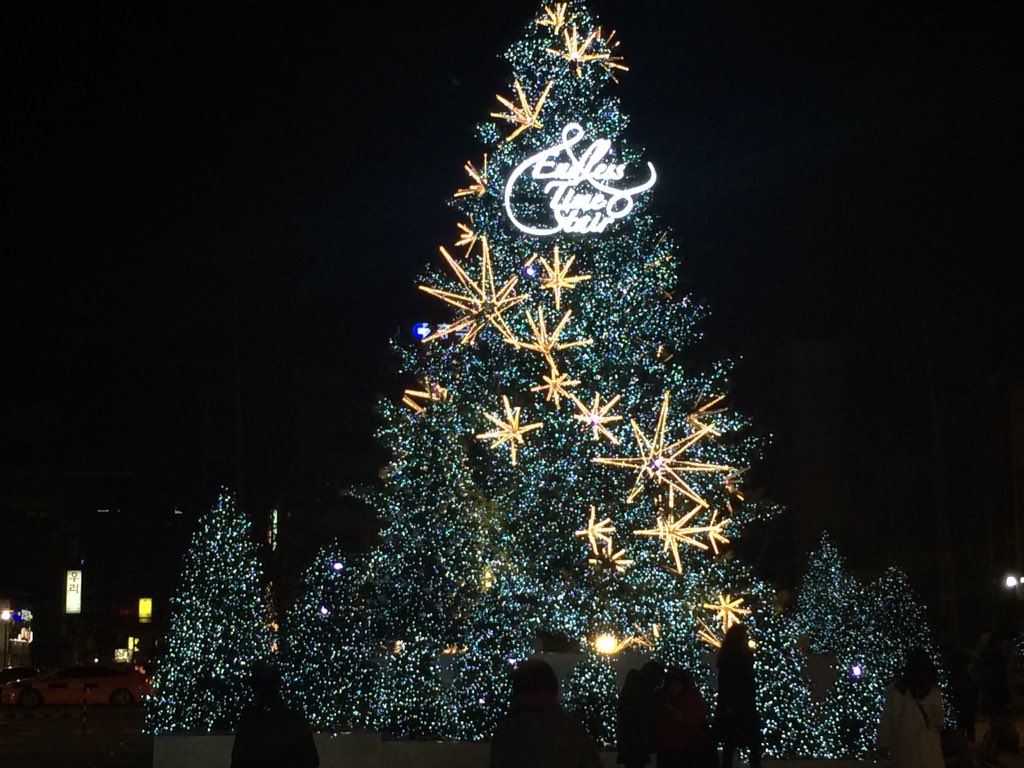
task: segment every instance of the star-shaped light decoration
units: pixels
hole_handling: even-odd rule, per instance
[[[733,599],[727,593],[719,596],[718,603],[704,603],[703,607],[716,613],[722,625],[722,630],[724,634],[733,626],[741,623],[740,616],[747,615],[751,613],[750,609],[741,607],[745,601],[742,597]]]
[[[556,410],[560,410],[561,398],[571,399],[572,395],[567,388],[577,386],[582,382],[578,380],[571,380],[568,374],[560,372],[556,366],[552,365],[549,374],[542,377],[542,384],[531,387],[530,391],[546,393],[545,401],[554,402]]]
[[[744,495],[740,486],[740,480],[745,473],[749,471],[749,467],[741,469],[732,469],[724,478],[724,486],[727,492],[735,496],[740,502],[744,501]]]
[[[632,502],[643,490],[647,480],[653,481],[657,485],[667,486],[669,493],[669,507],[674,506],[674,494],[679,493],[705,509],[709,505],[684,478],[682,473],[730,472],[731,467],[685,459],[680,457],[712,432],[708,428],[700,429],[679,441],[667,443],[667,428],[670,394],[667,390],[664,395],[655,431],[649,439],[634,420],[630,422],[640,456],[635,457],[595,458],[595,463],[638,470],[638,474],[633,487],[627,497],[627,502]]]
[[[687,416],[688,423],[693,430],[698,431],[702,430],[715,437],[721,436],[722,432],[712,425],[708,424],[702,420],[707,416],[714,415],[725,412],[728,408],[722,407],[716,408],[716,406],[724,400],[726,396],[722,395],[715,398]]]
[[[590,62],[607,60],[611,55],[607,52],[600,52],[590,48],[593,44],[601,40],[600,33],[600,28],[594,30],[581,41],[578,29],[574,24],[572,27],[563,30],[564,49],[548,48],[546,52],[565,59],[574,66],[577,76],[582,76],[582,65]]]
[[[539,121],[539,116],[548,95],[553,85],[553,81],[549,82],[541,94],[534,106],[530,105],[520,81],[516,78],[514,85],[519,102],[518,106],[504,96],[496,95],[497,100],[508,109],[507,113],[491,113],[492,117],[503,119],[518,126],[504,141],[513,141],[520,133],[530,128],[542,128],[544,124]]]
[[[402,402],[418,414],[426,413],[425,405],[434,402],[445,402],[448,398],[449,394],[447,389],[425,377],[422,381],[423,389],[406,389],[403,394]]]
[[[612,542],[611,534],[616,531],[609,517],[598,522],[596,518],[596,507],[591,504],[589,519],[587,527],[576,532],[573,536],[580,537],[587,537],[590,543],[591,549],[595,554],[599,552],[599,541],[609,546]]]
[[[601,571],[609,570],[618,573],[624,573],[628,568],[634,564],[634,561],[626,557],[626,553],[624,549],[616,550],[610,541],[605,543],[603,548],[596,550],[588,560],[588,563]]]
[[[520,425],[521,407],[512,408],[507,396],[502,395],[502,400],[505,413],[505,421],[491,413],[485,411],[484,416],[495,425],[498,429],[476,435],[477,439],[493,441],[490,447],[495,449],[507,443],[510,447],[512,465],[517,465],[517,446],[524,444],[523,435],[529,432],[543,427],[541,422],[524,425]]]
[[[471,229],[469,225],[462,223],[457,223],[457,227],[459,231],[459,238],[455,243],[455,247],[467,247],[467,256],[471,253],[479,237],[477,233]]]
[[[697,617],[698,628],[698,637],[715,649],[721,649],[722,642],[715,633],[701,618]]]
[[[484,153],[481,170],[478,170],[470,160],[465,163],[464,168],[470,178],[471,183],[455,192],[453,197],[458,198],[468,196],[482,197],[486,194],[487,188],[487,166],[488,158]]]
[[[518,276],[511,277],[499,290],[496,286],[488,243],[486,237],[481,237],[482,251],[480,279],[476,281],[472,280],[467,273],[442,246],[441,253],[465,291],[460,293],[420,285],[419,289],[462,311],[462,316],[452,323],[439,329],[423,340],[427,342],[455,333],[466,332],[460,343],[468,344],[473,342],[482,329],[489,324],[496,328],[504,338],[512,340],[513,336],[504,319],[503,313],[527,299],[528,295],[515,295],[514,290],[518,281]]]
[[[541,26],[550,26],[555,36],[559,33],[566,22],[566,13],[568,3],[555,3],[553,7],[549,6],[545,6],[544,11],[544,15],[536,20],[536,23]]]
[[[619,440],[609,431],[605,425],[621,421],[623,417],[619,415],[609,415],[609,411],[618,403],[621,395],[616,395],[602,406],[600,402],[601,396],[599,392],[595,392],[593,405],[588,407],[576,397],[570,395],[579,412],[573,418],[581,422],[584,429],[591,428],[593,432],[593,439],[597,441],[604,437],[615,444],[620,444]]]
[[[615,70],[624,71],[628,71],[629,67],[622,63],[624,58],[613,53],[620,46],[621,41],[615,39],[616,32],[613,30],[604,40],[608,53],[607,57],[601,60],[601,64],[609,73],[613,81],[618,82],[615,76]],[[597,34],[599,38],[603,37],[601,26],[597,28]]]
[[[542,289],[552,291],[555,303],[556,310],[560,310],[561,291],[570,290],[579,283],[591,279],[591,275],[576,275],[570,277],[568,273],[576,256],[571,254],[564,264],[561,261],[558,245],[553,248],[552,260],[550,263],[544,258],[535,253],[525,264],[528,268],[535,260],[539,260],[546,274],[539,283]]]
[[[587,345],[592,343],[592,339],[585,339],[569,341],[560,341],[561,335],[564,331],[572,315],[571,310],[567,311],[549,333],[544,315],[543,306],[538,306],[536,320],[527,309],[525,315],[532,334],[532,341],[525,342],[512,337],[506,337],[505,341],[519,348],[541,353],[552,369],[557,368],[554,358],[554,352],[575,347]]]
[[[680,554],[680,545],[688,545],[704,551],[710,548],[718,555],[718,543],[729,543],[722,533],[729,520],[717,521],[717,512],[713,513],[712,518],[708,525],[692,525],[691,520],[703,510],[698,504],[686,514],[676,518],[670,511],[657,517],[656,529],[635,530],[634,535],[660,538],[663,543],[663,551],[671,553],[678,573],[683,573]],[[694,537],[707,533],[710,543],[706,544]]]

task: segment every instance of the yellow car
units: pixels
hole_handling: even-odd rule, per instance
[[[102,665],[78,665],[37,677],[9,683],[0,688],[0,703],[32,708],[42,705],[62,705],[107,704],[117,707],[125,707],[153,693],[151,681],[138,671],[125,667]]]

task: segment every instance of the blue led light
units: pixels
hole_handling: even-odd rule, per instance
[[[426,323],[418,323],[413,326],[412,331],[414,338],[422,341],[428,337],[431,333],[431,326]]]

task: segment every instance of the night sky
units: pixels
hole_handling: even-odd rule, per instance
[[[445,201],[463,180],[462,163],[480,154],[472,126],[494,108],[510,72],[499,56],[537,10],[533,2],[456,2],[406,9],[336,3],[318,11],[233,4],[114,4],[5,12],[6,87],[2,308],[2,468],[8,515],[38,502],[61,477],[62,505],[118,504],[140,519],[209,506],[218,483],[238,484],[252,509],[332,503],[349,484],[371,480],[381,459],[372,442],[374,399],[400,393],[386,341],[418,320],[443,320],[444,311],[416,294],[415,275],[453,236],[457,217]],[[711,307],[706,353],[740,359],[733,398],[775,442],[754,480],[760,492],[796,510],[782,529],[805,545],[819,535],[794,532],[802,520],[841,530],[856,559],[857,531],[903,514],[885,553],[909,543],[938,493],[988,486],[998,519],[1010,511],[1006,392],[1023,379],[1022,250],[1020,4],[605,2],[592,6],[619,34],[630,71],[619,88],[631,135],[658,169],[654,208],[681,243],[683,285]],[[834,508],[808,508],[826,493],[798,469],[818,435],[827,441],[818,478],[833,486]],[[960,454],[992,456],[990,477],[965,471]],[[108,502],[68,477],[110,477]],[[940,485],[923,457],[934,456],[936,434],[942,435]],[[933,496],[904,506],[907,483]],[[20,575],[7,567],[0,584],[16,586]]]

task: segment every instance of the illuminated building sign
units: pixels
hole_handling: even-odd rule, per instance
[[[152,598],[139,598],[138,603],[138,616],[140,623],[151,623],[153,614]]]
[[[631,187],[626,180],[627,163],[617,163],[611,156],[611,142],[606,139],[597,139],[577,153],[575,147],[585,139],[583,126],[571,122],[562,129],[562,142],[528,158],[513,170],[506,183],[504,194],[505,210],[510,220],[520,230],[533,236],[546,236],[561,233],[602,233],[612,223],[629,215],[634,207],[636,197],[652,188],[656,180],[655,168],[648,162],[649,179]],[[538,191],[546,197],[546,207],[523,203],[524,199],[535,200]]]
[[[82,571],[78,570],[68,570],[66,577],[66,593],[65,614],[81,614]]]

